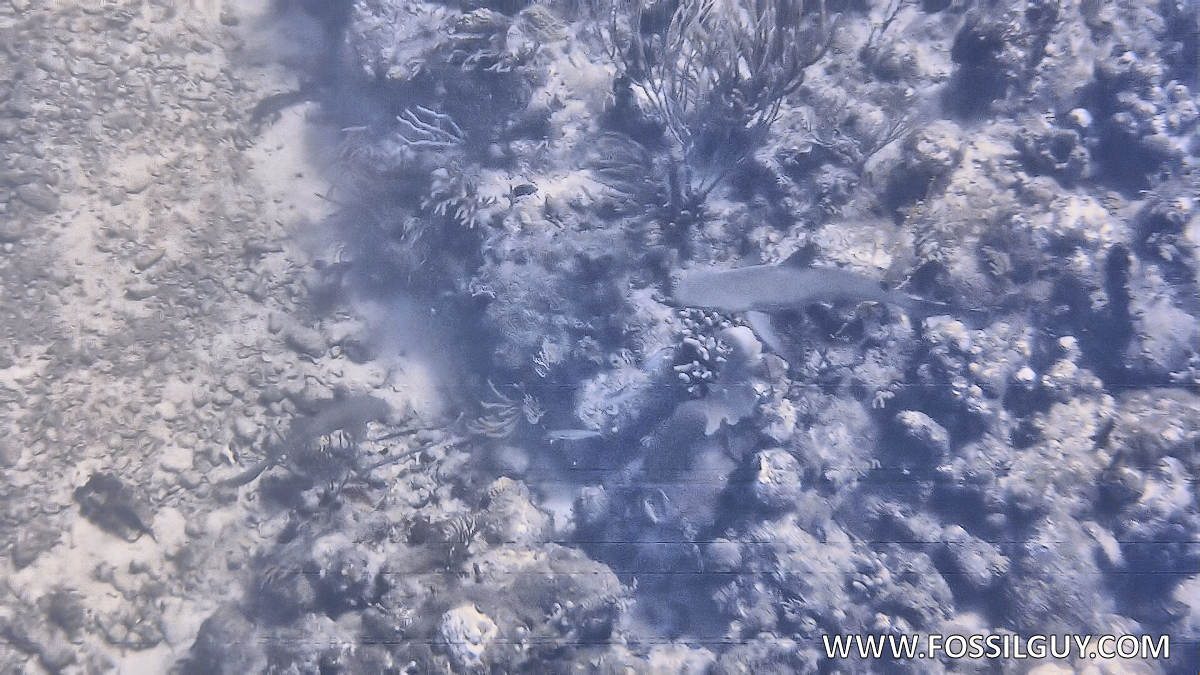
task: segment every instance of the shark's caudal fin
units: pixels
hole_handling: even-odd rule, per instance
[[[980,307],[974,307],[972,308],[960,308],[956,310],[956,317],[971,329],[976,330],[984,328],[991,322],[996,315],[994,310]]]
[[[930,316],[934,316],[944,314],[955,314],[955,309],[950,304],[943,302],[931,300],[909,295],[904,295],[901,304],[913,319],[918,321]]]
[[[962,307],[954,304],[905,295],[902,305],[907,311],[912,321],[917,323],[931,316],[948,315],[974,329],[980,328],[986,325],[994,313],[987,308],[975,307]]]

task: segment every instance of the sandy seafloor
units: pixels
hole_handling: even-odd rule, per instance
[[[1200,665],[1200,424],[1197,10],[1196,2],[835,2],[786,18],[796,4],[719,1],[690,24],[687,3],[558,3],[392,0],[296,2],[2,0],[0,25],[0,673],[887,672],[1185,673]],[[1169,635],[1171,659],[826,658],[820,636],[847,634]]]

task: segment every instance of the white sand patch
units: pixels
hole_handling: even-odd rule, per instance
[[[39,110],[78,108],[74,115],[48,116],[30,155],[58,207],[40,209],[19,229],[10,260],[38,260],[23,276],[9,274],[0,285],[0,301],[34,304],[54,334],[25,334],[4,352],[13,364],[0,369],[0,387],[10,402],[0,408],[0,434],[21,451],[4,479],[26,497],[11,505],[16,532],[60,534],[34,550],[22,570],[1,559],[0,609],[24,612],[47,640],[63,637],[35,608],[55,588],[70,589],[97,622],[144,616],[160,630],[164,641],[150,648],[131,647],[89,623],[72,646],[82,655],[107,657],[121,673],[166,672],[189,648],[201,623],[219,604],[238,601],[244,573],[226,566],[263,546],[257,492],[249,487],[232,503],[215,499],[210,484],[262,457],[261,440],[229,449],[236,424],[264,438],[290,424],[298,409],[292,398],[325,398],[342,388],[386,398],[402,420],[409,413],[432,419],[442,414],[438,369],[418,363],[419,355],[390,350],[374,361],[358,365],[333,348],[371,320],[303,317],[309,258],[293,234],[322,224],[335,206],[319,196],[329,189],[331,171],[313,159],[327,156],[338,131],[316,124],[316,103],[295,104],[255,127],[248,114],[266,95],[297,90],[296,76],[271,56],[264,21],[273,3],[200,0],[169,8],[148,3],[129,4],[129,28],[114,27],[85,3],[30,4],[37,19],[13,31],[68,63],[62,80],[79,71],[75,101],[51,88],[37,92]],[[84,519],[72,494],[98,471],[114,475],[148,510],[153,534],[129,543]],[[271,314],[311,325],[328,346],[323,354],[297,354],[270,325]],[[239,35],[265,35],[257,65],[240,50]],[[11,662],[38,673],[36,653],[16,651]],[[0,26],[20,23],[0,6]],[[268,389],[287,389],[291,398],[264,397]],[[153,599],[141,590],[152,583]]]
[[[277,121],[267,126],[258,140],[245,154],[253,166],[252,173],[257,185],[261,186],[268,217],[283,223],[322,222],[332,211],[332,203],[321,197],[330,188],[322,169],[314,164],[313,159],[318,149],[314,147],[321,134],[332,134],[335,129],[318,127],[309,122],[310,114],[316,110],[317,103],[307,102],[283,109]]]

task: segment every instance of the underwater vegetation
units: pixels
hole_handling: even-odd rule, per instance
[[[652,5],[636,0],[605,7],[610,21],[604,36],[610,58],[618,67],[614,88],[614,104],[607,112],[614,129],[628,133],[632,139],[667,157],[657,178],[667,194],[666,219],[694,218],[710,192],[764,142],[772,124],[778,120],[785,99],[802,85],[806,68],[821,60],[835,36],[824,3],[783,1],[740,3],[715,0]]]
[[[1200,427],[1198,135],[1195,3],[723,0],[568,2],[358,0],[341,26],[340,72],[371,96],[357,109],[323,102],[343,131],[345,184],[334,222],[344,240],[348,276],[367,297],[405,291],[463,324],[468,381],[457,419],[412,433],[377,399],[336,426],[319,410],[292,427],[306,438],[356,426],[352,471],[330,472],[319,462],[269,460],[259,481],[288,524],[246,571],[246,596],[211,615],[194,645],[188,672],[250,672],[268,668],[328,672],[496,672],[583,669],[604,672],[954,672],[963,662],[827,662],[819,636],[838,633],[1159,633],[1172,635],[1172,660],[1120,664],[1132,672],[1183,672],[1200,662],[1197,578],[1200,573]],[[233,634],[257,636],[230,653],[219,648]],[[1109,667],[1080,656],[1072,668]]]

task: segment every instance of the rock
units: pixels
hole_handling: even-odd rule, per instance
[[[302,379],[297,378],[285,381],[280,387],[285,397],[294,402],[302,400],[305,396],[306,382]]]
[[[784,510],[794,506],[802,488],[802,471],[798,461],[792,454],[781,448],[761,450],[750,459],[748,492],[755,502],[769,509]]]
[[[101,191],[107,202],[114,206],[122,204],[126,198],[126,194],[118,188],[114,186],[108,186]]]
[[[202,475],[197,471],[189,469],[179,473],[178,480],[180,485],[190,490],[194,490],[202,483]]]
[[[153,177],[145,167],[139,167],[133,170],[130,170],[126,176],[122,186],[125,192],[131,194],[137,194],[146,190],[153,181]]]
[[[76,658],[75,652],[71,645],[61,638],[55,637],[50,637],[41,645],[38,652],[40,661],[49,672],[59,672],[75,662]]]
[[[793,403],[785,398],[772,405],[764,405],[762,411],[765,423],[763,432],[776,442],[782,444],[786,443],[793,434],[797,424],[797,412]]]
[[[315,576],[299,573],[280,573],[277,567],[267,567],[259,577],[252,589],[249,602],[257,622],[272,624],[286,624],[294,621],[314,610],[318,603],[318,597],[313,585]],[[290,562],[282,562],[281,566],[294,565]]]
[[[328,348],[324,338],[319,331],[301,326],[292,326],[285,333],[285,341],[287,345],[297,352],[316,358],[323,356]]]
[[[1200,329],[1191,310],[1180,306],[1171,298],[1165,282],[1156,274],[1149,274],[1155,281],[1136,285],[1140,290],[1131,296],[1131,310],[1135,335],[1127,350],[1126,359],[1134,370],[1155,378],[1169,378],[1173,372],[1186,372],[1188,359],[1195,351],[1195,346],[1200,339]]]
[[[248,443],[254,441],[258,434],[259,428],[257,424],[252,420],[243,416],[234,417],[233,426],[233,432],[238,439]]]
[[[905,410],[897,413],[895,420],[900,427],[902,436],[916,447],[932,456],[937,457],[945,455],[950,450],[950,439],[947,430],[927,415],[917,411]]]
[[[372,347],[365,343],[359,340],[349,338],[342,341],[341,344],[343,354],[351,361],[358,364],[363,364],[368,362],[375,358],[375,353]]]
[[[962,131],[955,123],[943,120],[934,122],[912,134],[904,143],[905,156],[905,168],[910,171],[915,171],[930,177],[940,177],[950,172],[959,161]]]
[[[1035,372],[1029,366],[1024,366],[1015,373],[1013,378],[1017,385],[1025,389],[1030,389],[1036,384],[1037,376]]]
[[[164,613],[163,635],[165,643],[174,649],[184,647],[186,642],[195,636],[191,622],[186,619],[190,608],[183,600],[177,597],[167,597],[162,601]]]
[[[74,498],[79,503],[81,514],[97,526],[130,542],[135,541],[144,534],[154,535],[149,526],[152,519],[146,506],[137,499],[130,488],[114,475],[100,472],[92,474],[87,483],[74,491]]]
[[[57,530],[46,526],[26,525],[20,532],[12,546],[11,553],[11,559],[15,569],[22,569],[33,563],[41,554],[53,548],[59,542],[60,534]]]
[[[1192,466],[1198,461],[1196,449],[1200,444],[1200,396],[1182,389],[1161,388],[1148,391],[1131,391],[1120,396],[1120,405],[1108,447],[1119,448],[1138,464],[1146,467],[1155,466],[1165,457],[1174,456],[1182,459]],[[1140,497],[1142,481],[1127,477],[1120,482],[1138,485],[1137,493]]]
[[[312,564],[322,571],[320,576],[308,579],[315,588],[322,607],[335,611],[361,609],[369,604],[372,592],[376,585],[383,559],[365,548],[357,547],[347,538],[340,534],[333,534],[315,541],[312,546]]]
[[[40,597],[37,604],[50,621],[61,628],[71,637],[77,636],[87,625],[87,611],[80,599],[80,594],[71,589],[60,586]]]
[[[209,399],[214,406],[220,408],[226,407],[232,403],[234,399],[233,394],[223,388],[217,387],[212,391]]]
[[[11,468],[20,460],[22,452],[17,445],[8,440],[0,440],[0,468]]]
[[[439,623],[438,632],[441,643],[453,665],[460,670],[475,670],[483,667],[483,656],[488,646],[499,632],[496,623],[471,604],[459,606],[446,612]]]
[[[1077,130],[1052,127],[1044,118],[1035,118],[1029,125],[1018,133],[1015,143],[1031,172],[1037,174],[1054,176],[1064,183],[1069,184],[1086,176],[1089,170],[1090,156]]]
[[[42,70],[52,75],[60,75],[66,72],[66,62],[61,56],[51,53],[44,53],[35,60],[36,65]]]
[[[293,396],[289,388],[285,387],[289,400],[302,412],[309,415],[314,415],[320,410],[322,403],[333,397],[333,392],[327,387],[310,380],[302,381],[299,393]]]
[[[160,248],[149,248],[137,254],[134,259],[134,265],[137,270],[143,271],[152,266],[162,258],[164,254],[164,250]]]
[[[715,658],[711,651],[702,647],[693,647],[682,644],[660,644],[652,647],[647,655],[647,672],[671,672],[685,674],[695,674],[711,672],[711,668],[715,662]]]
[[[59,196],[47,186],[42,184],[26,184],[16,188],[15,193],[20,200],[31,206],[44,212],[51,213],[57,210],[59,206]]]
[[[138,301],[146,299],[153,296],[157,292],[157,288],[154,284],[144,281],[138,281],[134,282],[127,287],[125,291],[125,297],[129,299]]]
[[[186,527],[187,521],[184,515],[178,510],[172,507],[165,507],[156,514],[153,523],[156,536],[167,555],[174,555],[187,541]]]
[[[141,121],[137,113],[127,110],[119,110],[106,115],[103,119],[103,125],[108,128],[114,131],[121,131],[123,130],[136,131],[141,128]]]
[[[604,520],[611,507],[612,499],[603,486],[587,486],[580,489],[573,504],[572,513],[575,526],[577,530],[604,527]]]
[[[210,399],[207,391],[199,387],[193,389],[191,398],[193,406],[197,408],[202,408],[207,405]]]
[[[972,536],[960,526],[952,525],[943,529],[939,538],[944,542],[953,565],[960,576],[961,581],[980,591],[990,587],[1008,570],[1009,562],[996,546]]]
[[[264,404],[268,405],[282,401],[286,396],[285,392],[278,386],[271,385],[263,388],[260,392],[259,397],[259,401]]]
[[[728,572],[737,570],[742,563],[742,552],[739,544],[724,538],[717,538],[707,545],[703,546],[701,550],[704,556],[703,560],[706,568],[716,572]]]
[[[253,625],[234,606],[226,606],[219,609],[201,625],[188,657],[182,664],[181,673],[185,675],[235,675],[262,672],[268,664],[263,642],[255,638],[256,632]]]
[[[36,654],[47,671],[57,673],[75,661],[75,653],[61,636],[50,631],[46,626],[33,622],[30,617],[15,617],[11,619],[0,617],[0,632],[13,647],[28,654]]]
[[[16,218],[0,218],[0,243],[10,243],[18,241],[28,235],[26,223]]]
[[[173,473],[180,473],[191,469],[193,465],[193,451],[187,448],[177,447],[172,446],[165,449],[160,457],[159,466],[164,470]]]
[[[178,410],[174,403],[167,401],[161,401],[155,405],[155,411],[159,417],[166,421],[173,421],[177,419],[179,415]]]
[[[240,398],[247,389],[249,385],[248,381],[240,374],[235,372],[228,375],[222,383],[223,388],[235,397]]]
[[[501,477],[492,482],[487,491],[488,501],[483,517],[482,532],[488,541],[495,544],[510,543],[533,545],[543,541],[550,528],[550,518],[535,506],[531,493],[523,483],[506,477]]]
[[[1028,675],[1071,675],[1077,671],[1070,668],[1051,663],[1036,666],[1028,671]]]

